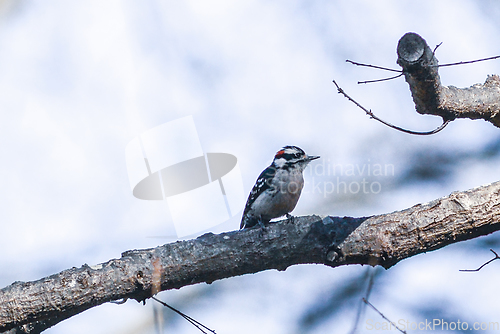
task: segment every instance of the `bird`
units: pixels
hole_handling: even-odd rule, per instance
[[[296,146],[285,146],[275,154],[274,158],[270,166],[265,169],[259,176],[248,197],[241,221],[240,229],[244,229],[251,228],[257,225],[264,229],[271,219],[277,218],[286,215],[288,219],[293,218],[289,213],[294,209],[299,199],[304,185],[303,172],[307,165],[312,161],[321,157],[318,156],[309,156],[300,148]]]

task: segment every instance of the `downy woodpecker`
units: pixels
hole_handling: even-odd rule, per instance
[[[298,201],[304,185],[303,172],[309,162],[319,158],[319,156],[308,156],[301,148],[294,146],[286,146],[277,152],[271,165],[264,170],[260,175],[250,193],[244,210],[240,226],[240,229],[249,228],[259,224],[262,228],[272,219],[287,215],[294,209]]]

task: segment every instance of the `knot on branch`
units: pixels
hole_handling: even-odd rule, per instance
[[[398,58],[397,63],[402,67],[404,72],[411,73],[414,75],[425,76],[420,79],[425,79],[425,77],[431,77],[437,75],[437,67],[425,68],[429,65],[437,65],[438,63],[437,59],[425,40],[422,37],[415,33],[410,33],[405,34],[398,42],[397,50]]]
[[[417,112],[421,114],[430,114],[439,115],[446,119],[454,118],[439,112],[440,103],[439,96],[441,85],[437,66],[429,66],[432,65],[437,65],[438,61],[434,54],[424,39],[416,33],[407,33],[399,40],[397,48],[398,59],[397,62],[403,69],[406,80],[410,87]]]

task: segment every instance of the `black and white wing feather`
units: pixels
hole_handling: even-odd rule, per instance
[[[243,218],[240,227],[242,229],[245,225],[244,221],[245,221],[247,215],[251,209],[252,205],[255,201],[261,194],[267,190],[271,189],[271,182],[276,172],[276,168],[271,165],[264,170],[259,176],[254,186],[251,191],[247,200],[245,208],[243,214]]]

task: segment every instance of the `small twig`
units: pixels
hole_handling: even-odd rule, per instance
[[[374,284],[374,280],[376,272],[378,271],[378,267],[375,267],[370,273],[368,284],[365,296],[365,299],[369,300],[368,299],[370,295]]]
[[[431,67],[442,67],[460,65],[467,64],[484,61],[496,59],[500,58],[500,56],[492,56],[494,57],[490,57],[476,60],[468,61],[464,61],[453,63],[444,64],[432,65],[428,65]]]
[[[393,322],[389,319],[382,313],[376,308],[367,300],[364,298],[363,297],[363,302],[365,303],[378,313],[384,320],[386,320],[399,331],[404,334],[406,334],[406,331],[401,329]]]
[[[463,61],[452,63],[445,64],[429,65],[429,67],[443,67],[459,65],[467,64],[484,61],[497,59],[500,58],[500,55],[496,56],[494,56],[475,60],[467,61]],[[360,63],[349,60],[346,60],[346,62],[353,64],[353,65],[367,67],[384,70],[388,71],[397,72],[403,74],[403,71],[379,66],[375,65]],[[438,47],[442,45],[442,42],[437,45],[436,46],[433,51],[434,55]],[[388,80],[390,79],[388,79],[383,79],[379,81]]]
[[[377,83],[376,82],[388,81],[389,80],[395,79],[403,75],[405,73],[401,73],[395,76],[381,79],[380,79],[364,81],[358,81],[358,84]]]
[[[378,268],[376,267],[377,268],[368,267],[367,269],[366,276],[368,276],[368,282],[367,287],[364,298],[363,297],[359,305],[354,325],[350,333],[351,334],[355,334],[356,332],[361,318],[364,313],[365,308],[364,308],[362,303],[364,299],[368,300],[372,290],[374,282],[374,278],[376,274]]]
[[[443,44],[443,42],[439,42],[441,43],[437,44],[433,51],[433,55],[435,55],[436,50]]]
[[[400,75],[393,77],[368,81],[358,82],[358,84],[364,83],[368,83],[384,81],[394,79],[404,74],[403,70],[398,70],[379,66],[375,65],[360,63],[349,60],[345,61],[357,66],[362,66],[367,67],[400,73]],[[494,56],[475,60],[467,61],[463,61],[452,63],[432,65],[429,65],[429,67],[443,67],[459,65],[469,64],[483,61],[492,60],[500,58],[500,55]],[[434,48],[433,53],[434,55],[438,47],[444,44],[441,42]]]
[[[207,334],[207,333],[204,329],[214,334],[216,334],[215,330],[213,330],[185,314],[169,305],[153,296],[151,298],[166,307],[179,314],[180,315],[203,333]]]
[[[471,270],[460,270],[458,271],[467,272],[476,272],[480,270],[487,265],[495,260],[500,259],[500,256],[492,249],[489,250],[496,256],[494,258],[488,261],[479,267],[479,268]]]
[[[360,63],[349,60],[345,61],[354,65],[368,67],[378,69],[395,72],[396,72],[400,73],[396,76],[391,77],[387,78],[373,80],[363,81],[358,81],[358,84],[363,84],[380,82],[395,79],[403,75],[403,71],[399,70],[392,69],[384,67],[373,65]]]
[[[349,60],[347,60],[345,61],[354,65],[367,67],[379,69],[389,71],[401,73],[403,72],[400,70],[392,69],[384,67],[373,65],[360,63]]]
[[[350,101],[352,102],[361,109],[368,115],[372,118],[386,125],[387,126],[405,133],[416,135],[431,135],[437,133],[446,127],[450,121],[443,118],[443,123],[437,128],[431,131],[424,132],[420,132],[404,129],[400,127],[394,125],[381,119],[374,115],[372,111],[365,108],[356,101],[346,94],[342,88],[333,80],[333,82],[337,88],[338,92],[346,97]]]

